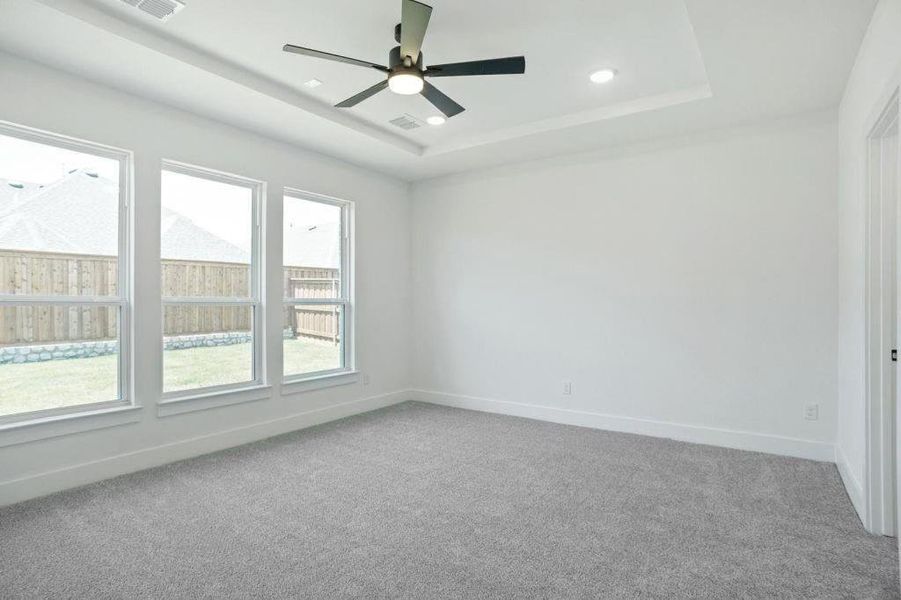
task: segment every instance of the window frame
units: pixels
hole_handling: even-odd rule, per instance
[[[286,298],[283,285],[280,318],[280,331],[284,328],[284,309],[293,306],[333,305],[342,307],[341,327],[339,332],[342,348],[342,367],[291,375],[285,372],[284,352],[282,352],[281,377],[283,385],[320,381],[356,373],[354,328],[355,318],[355,301],[353,285],[354,251],[354,201],[347,200],[290,187],[285,187],[282,191],[282,233],[284,237],[284,204],[287,197],[338,207],[341,211],[339,282],[341,293],[339,297],[331,298],[301,299]],[[282,259],[279,271],[283,281],[285,268],[284,253],[284,240],[282,240]]]
[[[132,228],[131,209],[133,194],[134,153],[128,150],[75,138],[0,120],[0,134],[39,144],[70,150],[118,161],[119,166],[117,285],[117,294],[113,296],[99,296],[0,294],[0,307],[15,306],[113,306],[118,308],[118,326],[117,399],[0,416],[0,429],[29,425],[112,411],[139,407],[131,388],[132,323],[131,314],[132,280]]]
[[[165,333],[162,326],[160,341],[161,364],[160,375],[161,405],[187,400],[208,398],[212,396],[238,391],[266,387],[266,378],[264,357],[265,319],[262,292],[264,288],[262,257],[262,212],[263,200],[266,196],[266,183],[259,180],[173,160],[165,159],[161,161],[160,180],[165,171],[250,189],[252,201],[251,213],[252,219],[250,277],[250,294],[248,298],[191,296],[187,297],[167,297],[160,293],[161,306],[160,319],[162,324],[167,306],[201,305],[224,306],[248,306],[251,310],[252,380],[234,383],[191,388],[165,392]],[[160,194],[160,211],[163,207],[162,188]],[[163,259],[161,250],[159,259],[161,265]]]

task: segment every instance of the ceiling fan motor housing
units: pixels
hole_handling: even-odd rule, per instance
[[[421,72],[422,63],[422,52],[420,52],[414,64],[405,64],[405,57],[401,55],[401,46],[396,46],[390,50],[388,60],[388,67],[391,72],[409,71],[417,74]]]

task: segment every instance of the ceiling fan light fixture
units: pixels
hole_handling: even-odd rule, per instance
[[[350,108],[387,89],[402,96],[420,94],[447,118],[452,118],[466,109],[446,95],[424,78],[525,74],[525,56],[517,56],[442,64],[430,64],[428,68],[424,68],[422,45],[433,8],[418,0],[401,0],[401,21],[394,29],[394,38],[399,45],[389,49],[387,65],[376,63],[292,44],[284,44],[282,48],[284,52],[353,65],[379,72],[388,76],[368,88],[336,104],[337,108]],[[130,2],[137,2],[142,0],[124,0]],[[157,2],[163,0],[143,0]]]
[[[607,83],[611,81],[616,77],[617,73],[615,69],[610,68],[606,68],[594,72],[590,74],[590,79],[593,83],[600,84]]]
[[[424,84],[422,76],[409,72],[399,72],[389,75],[388,82],[388,87],[393,92],[402,95],[411,95],[418,94],[423,90]]]

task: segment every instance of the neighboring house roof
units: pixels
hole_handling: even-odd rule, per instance
[[[118,184],[85,169],[76,169],[54,183],[43,186],[25,183],[21,188],[8,185],[8,180],[0,179],[0,249],[108,256],[117,255],[117,223]],[[179,213],[163,208],[161,216],[161,242],[164,258],[198,261],[248,263],[250,259],[246,251],[201,227]],[[337,224],[328,224],[301,231],[286,238],[286,264],[309,267],[335,268],[339,266]],[[73,204],[79,206],[79,210],[68,210]]]
[[[6,206],[0,207],[0,247],[8,249],[99,255],[117,255],[117,217],[118,187],[116,183],[82,170],[75,170],[59,180],[15,199]],[[80,210],[71,210],[72,204],[77,204]]]
[[[164,258],[193,261],[206,261],[236,263],[250,263],[250,256],[248,252],[196,225],[192,220],[164,207],[161,212],[161,253]]]
[[[4,207],[8,207],[17,202],[22,198],[33,193],[35,190],[44,187],[36,183],[24,182],[14,180],[0,178],[0,214],[2,214]]]

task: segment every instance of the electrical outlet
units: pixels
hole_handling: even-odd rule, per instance
[[[804,410],[804,418],[807,420],[814,421],[818,420],[819,416],[819,405],[814,403],[805,405]]]
[[[572,382],[568,381],[564,381],[562,385],[562,391],[563,395],[572,395]]]
[[[362,384],[367,387],[370,383],[370,377],[368,373],[364,373],[362,376]]]

